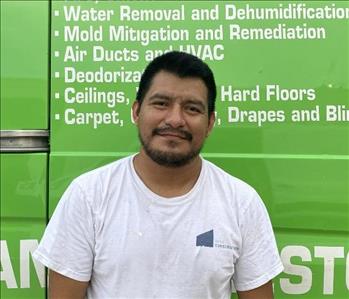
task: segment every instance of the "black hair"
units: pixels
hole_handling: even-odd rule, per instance
[[[141,105],[145,95],[149,89],[155,75],[161,71],[165,71],[173,74],[181,78],[192,77],[201,79],[207,88],[208,92],[207,99],[208,97],[208,115],[210,116],[215,110],[216,86],[213,73],[207,64],[197,57],[188,53],[176,51],[171,51],[155,58],[154,60],[150,62],[143,73],[139,84],[139,88],[137,92],[136,99],[139,103]]]

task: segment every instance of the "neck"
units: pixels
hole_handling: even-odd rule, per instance
[[[202,161],[199,155],[187,164],[180,167],[165,167],[155,162],[141,149],[140,153],[137,154],[134,159],[134,167],[138,175],[146,186],[155,193],[164,197],[174,197],[183,195],[190,191],[196,182],[201,172]]]

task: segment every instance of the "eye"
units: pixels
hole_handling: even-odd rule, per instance
[[[163,108],[168,106],[168,102],[164,100],[156,100],[152,102],[152,105],[158,108]]]
[[[196,105],[188,105],[186,108],[187,111],[192,114],[200,114],[204,113],[204,112],[201,107],[200,107]]]

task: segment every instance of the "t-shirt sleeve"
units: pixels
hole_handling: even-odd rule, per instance
[[[77,183],[74,180],[62,196],[46,229],[43,237],[36,251],[34,252],[33,257],[50,269],[67,277],[80,281],[89,281],[91,276],[94,252],[94,228],[92,210],[88,200],[86,196]]]
[[[271,224],[266,208],[257,193],[255,193],[251,201],[246,209],[243,213],[240,225],[242,241],[242,246],[239,257],[235,266],[235,272],[233,276],[233,282],[237,291],[245,291],[254,289],[264,284],[284,270],[281,262]]]

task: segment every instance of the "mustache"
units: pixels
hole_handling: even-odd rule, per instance
[[[160,128],[157,128],[153,129],[152,134],[153,136],[158,135],[171,134],[175,134],[180,136],[180,137],[189,141],[191,141],[193,138],[192,134],[185,130],[181,129],[176,129],[169,127],[164,127]]]

